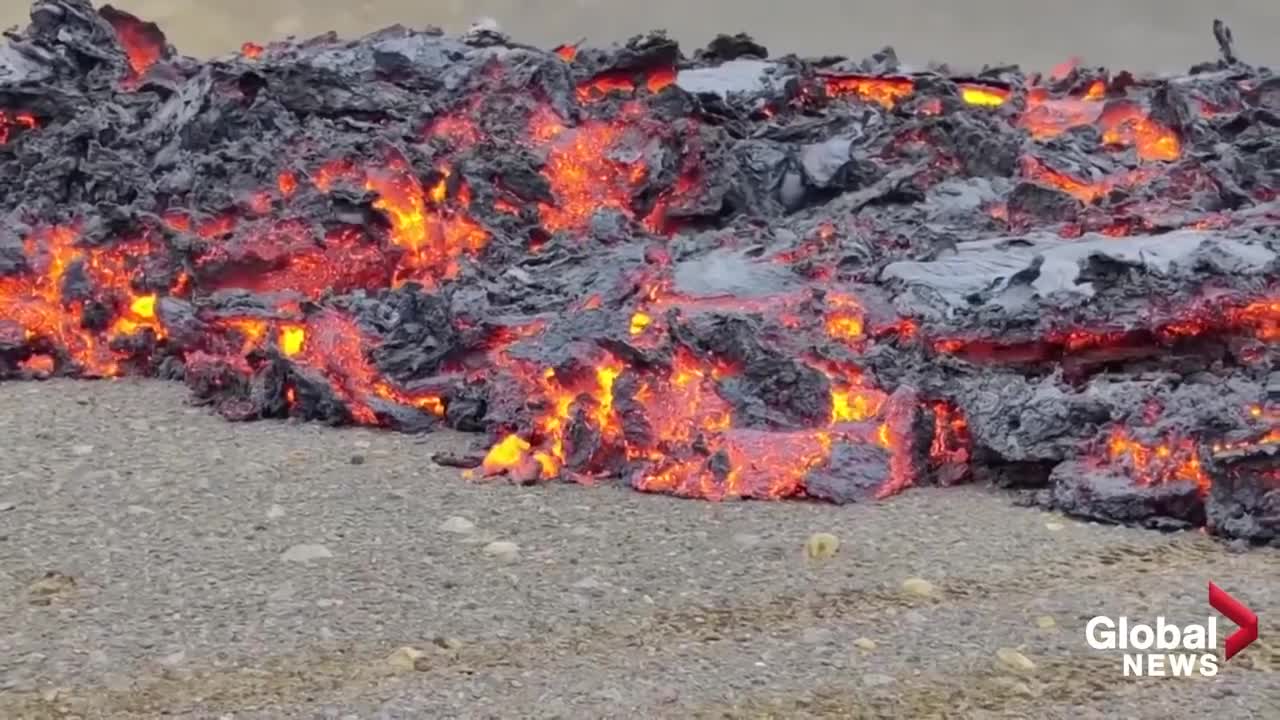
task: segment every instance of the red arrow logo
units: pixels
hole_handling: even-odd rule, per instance
[[[1209,602],[1211,606],[1238,626],[1238,630],[1225,639],[1225,660],[1229,661],[1234,656],[1258,639],[1258,616],[1239,601],[1210,581],[1208,585],[1209,593]]]

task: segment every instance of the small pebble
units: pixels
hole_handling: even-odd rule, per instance
[[[86,456],[90,454],[94,451],[94,446],[90,444],[76,444],[71,449],[72,453],[77,456]]]
[[[1026,673],[1034,671],[1036,667],[1034,663],[1024,655],[1015,649],[1004,647],[997,650],[996,655],[997,659],[1001,665],[1016,671]]]
[[[14,503],[5,501],[0,501],[0,512],[3,512],[13,510],[16,506]]]
[[[494,541],[485,546],[482,550],[485,554],[505,562],[513,562],[519,559],[519,547],[516,543],[508,541]]]
[[[419,664],[425,656],[423,652],[412,647],[408,646],[402,646],[391,653],[386,659],[386,663],[395,670],[407,672],[419,669]]]
[[[266,518],[271,520],[278,519],[285,516],[286,512],[285,510],[280,504],[272,504],[266,512]]]
[[[65,592],[74,589],[77,584],[76,580],[72,577],[56,571],[50,571],[30,585],[28,589],[32,595],[41,596],[49,596]]]
[[[323,545],[317,544],[297,544],[286,550],[281,556],[281,560],[285,562],[296,562],[303,563],[315,560],[328,559],[333,557],[332,552]]]
[[[858,648],[865,651],[871,651],[876,649],[878,645],[874,640],[865,637],[861,637],[856,639],[853,644]]]
[[[913,577],[904,581],[902,585],[903,590],[910,594],[921,597],[932,597],[936,595],[936,590],[933,584],[926,580],[917,577]]]
[[[1056,621],[1052,616],[1044,615],[1036,618],[1036,625],[1041,629],[1048,630],[1056,627]]]
[[[840,545],[839,539],[835,535],[820,532],[810,536],[805,544],[805,554],[811,560],[823,560],[831,558],[838,552]]]
[[[350,464],[355,465],[361,465],[365,463],[365,456],[361,454],[353,454],[350,458]]]
[[[444,532],[458,534],[467,534],[472,532],[475,528],[474,523],[467,519],[459,516],[451,516],[444,521],[440,526],[440,530]]]
[[[1055,532],[1063,530],[1066,526],[1062,523],[1054,521],[1050,521],[1045,523],[1045,528],[1050,531]]]

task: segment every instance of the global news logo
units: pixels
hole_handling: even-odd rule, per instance
[[[1124,616],[1116,618],[1097,616],[1089,620],[1085,629],[1086,640],[1092,649],[1104,651],[1123,650],[1123,676],[1128,677],[1188,677],[1196,674],[1207,677],[1216,676],[1222,664],[1228,661],[1258,639],[1258,617],[1252,610],[1210,581],[1208,585],[1209,605],[1237,626],[1237,630],[1226,638],[1221,661],[1216,653],[1218,645],[1218,618],[1210,614],[1203,623],[1176,624],[1168,622],[1164,616],[1156,616],[1154,624],[1135,622]]]

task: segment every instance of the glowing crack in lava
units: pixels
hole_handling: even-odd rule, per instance
[[[407,252],[397,276],[398,280],[412,279],[431,283],[435,278],[452,278],[458,272],[457,259],[464,254],[475,254],[482,250],[488,241],[488,234],[479,226],[464,216],[455,214],[444,208],[450,171],[446,167],[439,170],[439,179],[429,188],[424,188],[403,157],[392,156],[384,167],[372,169],[367,173],[366,188],[381,195],[373,206],[386,214],[391,224],[392,242]],[[471,202],[469,192],[464,185],[459,188],[458,202],[465,207]]]
[[[550,182],[556,203],[540,203],[539,210],[542,226],[551,232],[584,228],[592,217],[602,209],[611,209],[633,218],[632,193],[648,177],[648,168],[642,158],[625,156],[620,149],[627,143],[649,142],[641,135],[642,129],[628,122],[641,120],[639,107],[629,106],[624,117],[616,121],[589,121],[576,127],[568,127],[549,108],[540,108],[530,120],[530,137],[547,148],[547,159],[542,173]]]
[[[1097,124],[1103,132],[1102,141],[1109,145],[1135,148],[1140,159],[1145,160],[1172,161],[1180,157],[1181,143],[1176,133],[1152,119],[1134,102],[1117,102],[1108,105],[1099,116]]]
[[[1063,172],[1050,168],[1043,160],[1030,156],[1023,156],[1020,160],[1021,174],[1028,179],[1059,189],[1084,203],[1092,203],[1107,195],[1114,189],[1132,187],[1148,181],[1156,176],[1155,171],[1145,168],[1137,168],[1095,181],[1085,181]]]
[[[829,97],[855,97],[867,102],[873,102],[887,109],[893,108],[901,99],[911,95],[914,90],[914,83],[910,78],[850,75],[832,75],[823,78],[823,88]]]
[[[126,85],[135,86],[164,55],[167,40],[156,24],[143,21],[129,13],[117,10],[108,4],[100,10],[100,14],[107,20],[115,31],[119,42],[125,52],[128,64],[129,74],[125,79]]]
[[[976,106],[997,107],[1008,101],[1010,94],[1008,89],[990,86],[971,84],[962,84],[960,87],[962,100],[967,104]]]
[[[10,111],[0,108],[0,145],[6,144],[10,140],[10,135],[16,131],[36,129],[38,123],[34,115],[26,112],[16,111]]]
[[[1185,481],[1194,484],[1202,496],[1207,494],[1212,482],[1203,470],[1198,447],[1195,441],[1189,438],[1171,438],[1152,444],[1144,444],[1136,440],[1123,428],[1115,428],[1107,441],[1107,461],[1125,467],[1138,484],[1146,486],[1178,481]]]
[[[639,73],[632,73],[615,71],[599,75],[579,84],[576,91],[578,102],[587,103],[603,99],[612,93],[634,94],[638,88],[643,88],[650,94],[655,94],[674,83],[676,78],[676,70],[672,66]]]

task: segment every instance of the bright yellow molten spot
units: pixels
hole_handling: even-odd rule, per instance
[[[305,343],[306,336],[305,329],[299,326],[286,326],[280,329],[278,342],[280,349],[283,354],[289,357],[294,356],[301,352]]]
[[[961,96],[964,102],[968,104],[978,106],[993,107],[1003,105],[1006,101],[1006,95],[994,90],[986,88],[974,86],[965,86],[961,88]]]
[[[630,334],[634,336],[642,333],[652,324],[652,318],[642,311],[638,311],[631,316],[630,325]]]
[[[131,302],[130,311],[139,318],[147,319],[151,319],[155,318],[156,295],[152,294],[137,297]]]
[[[831,389],[832,410],[831,417],[833,423],[863,421],[873,416],[879,409],[880,403],[871,398],[865,393],[854,390],[845,390]]]
[[[486,475],[492,475],[517,466],[531,447],[527,441],[515,434],[510,434],[491,447],[482,463],[482,467]]]

